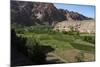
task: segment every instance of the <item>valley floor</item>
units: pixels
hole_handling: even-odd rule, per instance
[[[28,48],[30,46],[32,46],[31,41],[34,45],[34,39],[37,40],[39,41],[37,42],[39,42],[41,46],[45,46],[45,49],[42,51],[49,51],[46,54],[46,62],[47,60],[46,64],[64,63],[82,62],[86,62],[95,61],[95,34],[93,33],[90,34],[86,33],[81,33],[77,34],[77,32],[67,32],[63,33],[63,32],[52,31],[51,29],[52,29],[51,27],[41,26],[32,26],[30,27],[20,28],[16,28],[15,30],[17,34],[18,38],[19,37],[27,38],[27,42],[26,43],[28,42],[30,44],[27,44]],[[54,50],[49,50],[52,48]],[[46,47],[47,46],[49,47]]]

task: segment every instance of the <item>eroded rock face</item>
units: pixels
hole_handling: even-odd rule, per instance
[[[33,14],[31,10],[32,10],[33,6],[32,4],[34,3],[29,2],[31,3],[26,2],[16,1],[11,1],[11,22],[14,23],[12,22],[24,25],[29,25],[33,24],[32,21],[34,18],[35,20],[35,16],[33,17],[34,14]]]
[[[54,6],[55,5],[51,3],[47,3],[33,2],[19,1],[11,1],[11,22],[14,23],[25,25],[32,25],[41,24],[45,25],[46,24],[50,25],[54,25],[59,22],[66,20],[88,20],[89,18],[82,15],[78,13],[74,12],[71,11],[71,12],[67,10],[67,11],[63,9],[58,9]]]
[[[82,21],[64,21],[60,22],[55,25],[54,30],[57,31],[61,32],[66,31],[64,32],[72,31],[72,30],[77,32],[84,33],[95,33],[95,21],[93,20],[86,20]]]
[[[29,2],[15,1],[11,1],[11,21],[13,22],[17,22],[17,23],[29,25],[30,23],[30,25],[33,24],[37,23],[41,24],[45,24],[43,23],[46,22],[50,25],[51,25],[56,21],[61,21],[66,20],[66,16],[65,16],[60,12],[58,10],[53,4],[49,3],[43,3],[37,2],[39,3],[36,2],[32,3],[34,2]]]
[[[60,12],[58,10],[53,4],[49,3],[37,3],[39,5],[36,5],[36,3],[33,5],[36,7],[32,9],[32,11],[36,17],[38,19],[42,22],[46,22],[46,21],[50,24],[48,25],[52,25],[54,21],[61,21],[66,20],[66,16],[65,16]]]

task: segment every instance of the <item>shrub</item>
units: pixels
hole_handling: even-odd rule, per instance
[[[21,37],[18,37],[17,49],[25,55],[27,56],[28,52],[27,53],[27,48],[26,43],[27,39],[26,38],[19,36]]]
[[[29,55],[27,56],[31,57],[29,58],[33,60],[32,61],[36,64],[41,64],[45,63],[46,59],[46,55],[42,49],[42,45],[40,44],[39,40],[38,40],[31,38],[27,40],[28,52]],[[29,46],[28,47],[28,45],[29,45]]]
[[[16,49],[25,55],[27,55],[27,48],[25,44],[26,44],[26,38],[20,37],[17,36],[15,30],[13,28],[11,31],[11,48],[18,48]]]
[[[76,31],[62,31],[63,34],[74,35],[80,35],[80,33]]]
[[[95,36],[81,36],[81,39],[88,42],[95,44]]]
[[[19,34],[24,34],[24,30],[22,29],[16,29],[16,32]]]

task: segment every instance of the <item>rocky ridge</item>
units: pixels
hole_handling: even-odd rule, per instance
[[[68,21],[73,20],[77,21],[78,20],[89,20],[93,18],[89,18],[83,15],[76,12],[66,10],[62,9],[58,9],[53,5],[55,4],[49,3],[35,2],[18,1],[11,1],[11,21],[12,25],[13,23],[25,25],[34,25],[38,24],[47,25],[54,25],[59,22],[66,20]]]

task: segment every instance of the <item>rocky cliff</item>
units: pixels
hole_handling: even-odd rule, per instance
[[[46,24],[50,25],[54,25],[58,22],[60,22],[65,20],[69,21],[67,20],[88,20],[93,18],[89,18],[83,15],[76,12],[70,11],[67,10],[67,11],[63,9],[58,9],[53,5],[55,4],[49,3],[32,2],[20,1],[11,1],[11,21],[12,25],[13,23],[25,25],[33,25],[40,24],[44,25]]]

